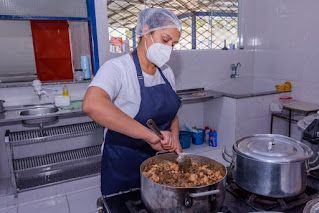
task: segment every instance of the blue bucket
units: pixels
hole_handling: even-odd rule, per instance
[[[193,132],[192,135],[192,140],[193,144],[198,145],[200,145],[204,143],[204,139],[205,131],[204,129],[196,129],[200,132],[196,133]]]
[[[180,142],[182,149],[185,149],[190,148],[191,140],[192,133],[187,131],[181,131],[180,130],[179,135]]]

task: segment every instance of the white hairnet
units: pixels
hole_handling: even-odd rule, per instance
[[[176,15],[169,10],[168,9],[160,8],[149,8],[140,12],[138,18],[138,22],[136,28],[136,33],[139,37],[144,35],[145,34],[152,32],[156,30],[168,28],[177,28],[180,32],[181,30],[181,25],[179,20]],[[143,32],[143,29],[145,25],[147,25],[149,30],[147,32]]]

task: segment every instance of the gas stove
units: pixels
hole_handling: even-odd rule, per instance
[[[219,212],[228,213],[237,213],[261,211],[273,211],[289,213],[297,213],[302,212],[307,202],[314,199],[319,198],[319,181],[318,177],[309,176],[307,182],[308,185],[305,191],[300,195],[292,197],[280,199],[261,196],[248,192],[236,185],[231,176],[231,171],[228,171],[225,200]],[[140,190],[138,188],[102,197],[104,206],[107,210],[108,213],[150,213],[145,207],[141,199]]]
[[[140,189],[133,189],[128,191],[116,194],[109,196],[103,196],[104,203],[104,207],[107,213],[151,213],[145,207],[141,200]],[[255,210],[250,207],[240,200],[231,194],[227,192],[224,203],[222,207],[219,212],[228,213],[236,213],[251,212]]]

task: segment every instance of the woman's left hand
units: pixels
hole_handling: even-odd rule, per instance
[[[163,140],[160,141],[160,142],[162,146],[165,150],[165,151],[169,152],[169,150],[175,149],[172,138],[173,136],[171,132],[169,131],[161,131],[161,132],[163,136]]]
[[[173,149],[173,153],[175,151],[176,153],[180,153],[184,152],[182,149],[179,138],[178,134],[177,136],[174,136],[173,134],[172,141],[174,145],[175,149],[174,151]]]
[[[165,149],[162,143],[162,145],[165,150],[165,151],[170,152],[174,152],[179,153],[183,152],[182,147],[181,149],[180,141],[178,136],[174,136],[174,134],[171,134],[171,145],[169,146],[165,146]]]

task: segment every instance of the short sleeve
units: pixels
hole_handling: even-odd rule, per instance
[[[89,86],[89,87],[94,86],[98,87],[102,89],[107,92],[111,99],[111,101],[115,101],[114,100],[117,96],[120,90],[122,83],[121,74],[121,70],[117,64],[116,63],[114,59],[110,59],[112,60],[108,61],[102,65],[93,79]]]

